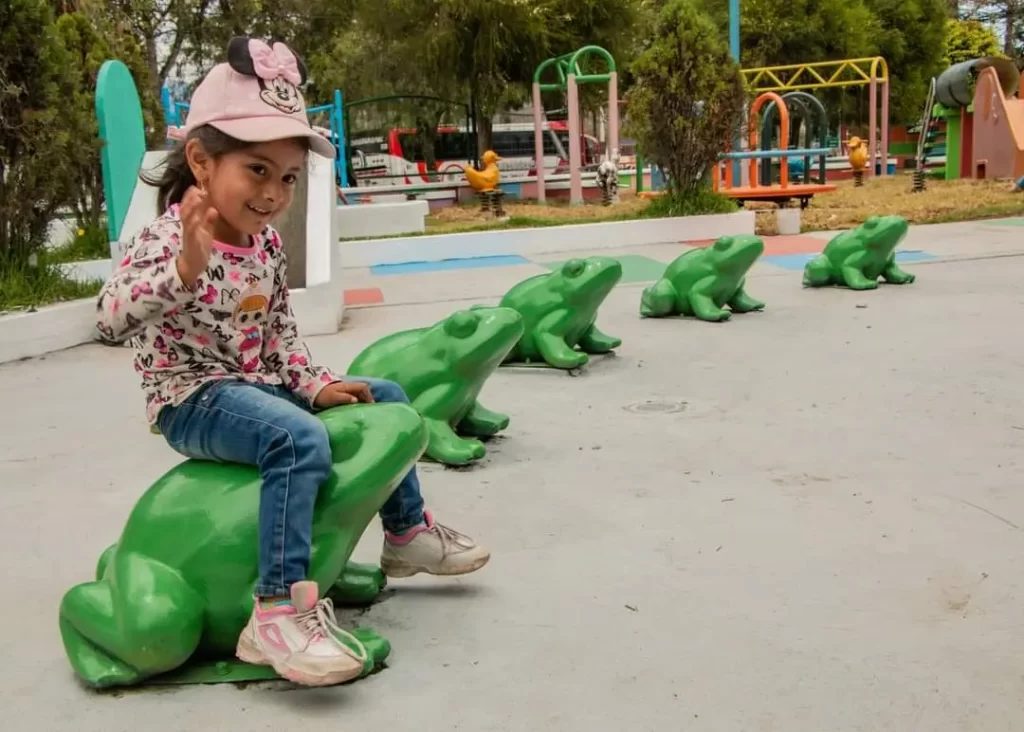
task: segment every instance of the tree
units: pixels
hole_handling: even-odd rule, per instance
[[[746,100],[743,82],[737,66],[709,16],[696,8],[687,0],[671,0],[658,11],[652,43],[632,64],[634,84],[627,94],[629,134],[635,138],[644,155],[668,173],[668,189],[676,199],[693,198],[704,184],[704,176],[730,142],[740,125]]]
[[[1001,49],[999,40],[995,32],[989,27],[976,20],[964,20],[948,19],[943,60],[947,66],[966,61],[989,56],[1006,57]]]
[[[46,0],[7,0],[0,4],[0,46],[5,50],[0,56],[0,256],[23,261],[43,242],[51,218],[69,198],[69,184],[63,164],[71,145],[75,144],[63,120],[75,88],[74,79],[69,70],[69,59],[54,25],[51,9]]]
[[[133,74],[142,104],[146,129],[152,131],[159,127],[161,135],[164,127],[159,123],[161,112],[158,99],[154,93],[143,51],[132,36],[115,32],[101,6],[91,0],[82,0],[75,11],[61,15],[56,21],[56,29],[68,54],[69,71],[76,85],[70,98],[64,100],[68,108],[62,116],[62,124],[74,140],[63,166],[72,186],[72,201],[80,228],[101,228],[103,189],[100,149],[95,109],[96,83],[99,69],[106,60],[117,59],[125,63]]]
[[[875,19],[876,25],[872,33],[876,45],[871,55],[879,55],[886,59],[890,78],[890,120],[895,123],[911,122],[919,118],[926,98],[930,79],[940,73],[944,67],[943,55],[947,16],[947,3],[943,0],[865,0],[866,5]]]
[[[351,22],[336,28],[332,42],[310,57],[311,75],[320,94],[341,87],[349,99],[393,93],[419,93],[474,103],[481,151],[490,145],[490,122],[494,115],[520,106],[528,100],[535,66],[548,57],[563,54],[589,43],[603,45],[614,53],[633,32],[638,0],[409,0],[354,0]],[[421,118],[424,127],[430,127],[430,118]]]

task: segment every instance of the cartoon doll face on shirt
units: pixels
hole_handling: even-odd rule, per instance
[[[257,350],[261,347],[263,326],[267,319],[269,308],[269,302],[263,294],[252,294],[241,298],[233,313],[233,325],[242,332],[244,339],[240,349],[243,353],[253,350]]]

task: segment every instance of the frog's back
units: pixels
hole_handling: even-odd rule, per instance
[[[398,380],[398,368],[407,361],[402,357],[414,352],[422,342],[428,328],[417,328],[394,333],[375,341],[358,354],[348,369],[349,374],[375,377],[393,380]]]
[[[675,259],[667,268],[664,277],[670,281],[678,293],[686,293],[698,281],[714,273],[708,261],[707,251],[701,247],[686,252]]]

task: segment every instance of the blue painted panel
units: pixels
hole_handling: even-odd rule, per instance
[[[530,264],[529,260],[517,255],[496,255],[491,256],[459,258],[431,261],[410,262],[390,264],[379,264],[371,267],[371,275],[393,275],[464,269],[473,269]]]

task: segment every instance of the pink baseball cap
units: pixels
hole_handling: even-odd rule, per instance
[[[331,160],[337,152],[331,142],[311,128],[306,112],[304,100],[299,88],[306,80],[305,65],[285,44],[278,42],[271,45],[257,39],[235,36],[228,45],[228,62],[219,64],[210,71],[193,93],[182,136],[202,125],[209,125],[234,138],[246,142],[265,142],[290,138],[307,138],[312,151]]]

